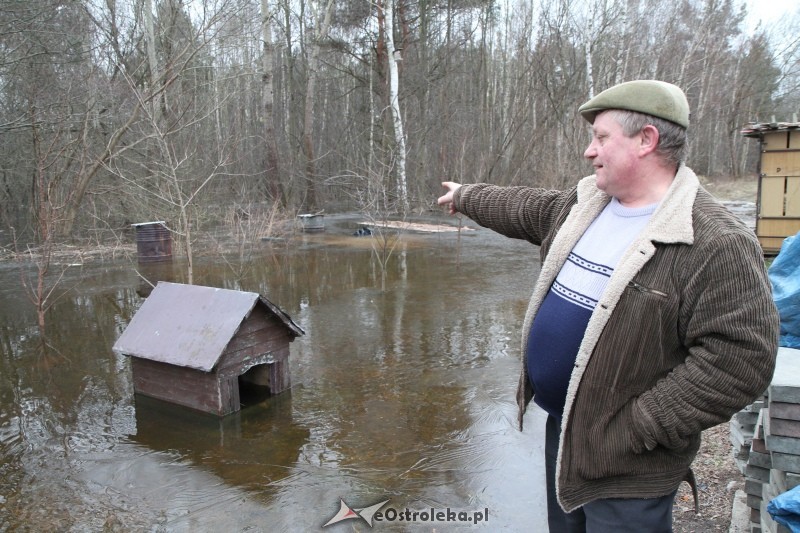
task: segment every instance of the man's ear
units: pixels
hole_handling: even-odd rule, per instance
[[[641,155],[646,155],[656,150],[660,136],[658,129],[654,125],[648,124],[641,130],[640,135],[641,142],[640,147],[640,151]]]

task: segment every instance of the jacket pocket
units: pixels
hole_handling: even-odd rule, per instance
[[[634,427],[634,399],[631,399],[615,412],[607,414],[599,410],[589,417],[576,417],[569,445],[573,450],[571,454],[579,477],[584,480],[597,480],[617,477],[644,476],[671,471],[679,471],[688,467],[699,446],[699,435],[694,435],[688,438],[686,443],[679,448],[669,449],[660,445],[649,451]]]
[[[669,295],[665,292],[660,290],[645,286],[641,284],[634,280],[632,280],[628,283],[627,288],[637,291],[642,294],[649,295],[666,299]]]
[[[614,414],[606,415],[600,413],[591,420],[580,420],[576,417],[575,422],[580,425],[586,424],[585,434],[576,429],[572,436],[572,445],[577,449],[574,457],[578,473],[584,479],[589,480],[609,477],[629,475],[635,473],[637,462],[636,458],[639,454],[634,443],[634,434],[630,415],[631,405],[627,405]]]

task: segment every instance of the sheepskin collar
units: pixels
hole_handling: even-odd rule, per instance
[[[675,177],[664,198],[652,217],[642,236],[652,242],[693,244],[694,234],[692,223],[692,206],[700,186],[698,178],[693,171],[684,165],[680,165]],[[592,175],[581,180],[577,185],[578,199],[578,205],[584,204],[586,208],[581,210],[584,214],[579,223],[583,230],[588,226],[584,218],[588,219],[590,224],[610,200],[610,196],[596,187],[596,176]]]

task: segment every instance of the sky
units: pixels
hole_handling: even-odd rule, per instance
[[[763,25],[778,21],[782,18],[792,16],[797,13],[800,6],[799,0],[745,0],[748,12],[748,24],[751,29],[755,27],[760,19],[764,23]]]

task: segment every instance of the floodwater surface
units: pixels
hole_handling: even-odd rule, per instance
[[[452,531],[489,530],[544,531],[546,527],[542,448],[542,413],[533,407],[526,417],[524,433],[517,430],[514,396],[519,370],[520,330],[529,295],[539,269],[538,248],[469,225],[467,231],[430,234],[403,232],[382,268],[372,237],[352,236],[359,217],[329,217],[325,233],[298,234],[286,241],[263,242],[242,261],[211,256],[195,260],[195,284],[257,292],[285,310],[307,333],[290,346],[291,389],[222,419],[134,394],[129,360],[111,348],[142,303],[148,287],[143,279],[185,282],[185,262],[137,264],[136,259],[71,265],[56,287],[57,299],[46,316],[46,343],[39,334],[35,310],[22,288],[19,264],[0,265],[0,530],[121,531],[319,531],[346,505],[361,515],[325,527],[324,531]],[[356,510],[384,503],[376,513]]]

